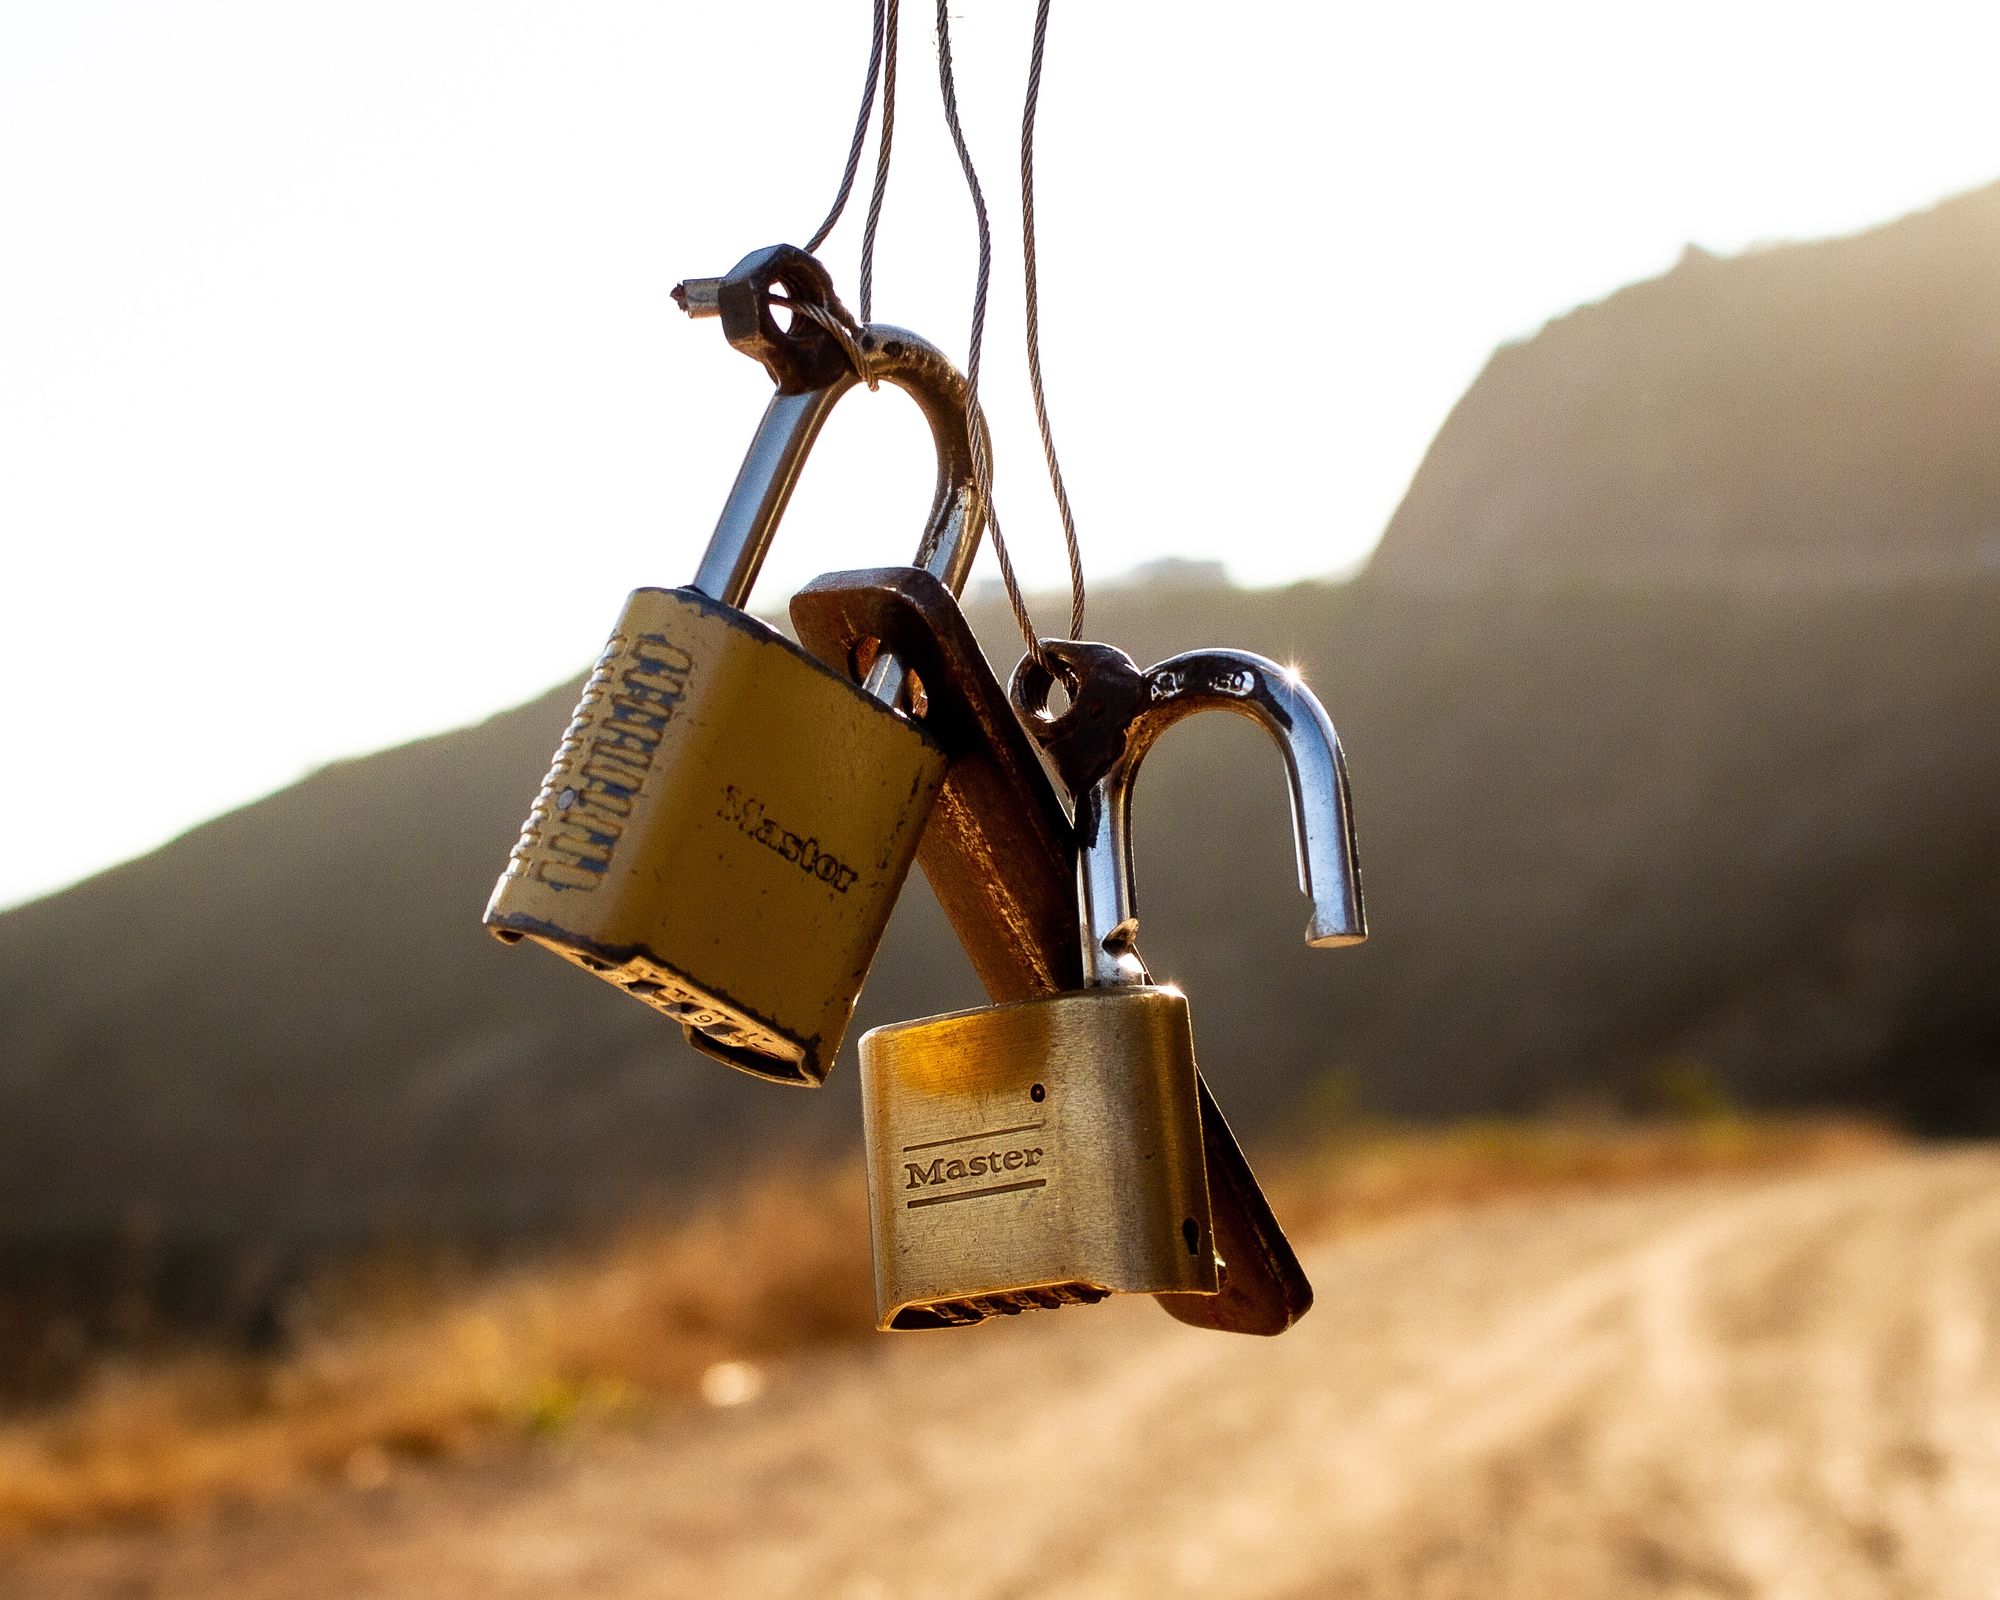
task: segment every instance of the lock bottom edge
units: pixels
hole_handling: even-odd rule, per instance
[[[817,1039],[799,1040],[780,1032],[769,1020],[695,984],[691,977],[643,945],[604,945],[520,912],[489,912],[482,922],[490,933],[508,944],[532,941],[682,1026],[692,1047],[719,1062],[771,1083],[808,1088],[823,1086],[835,1053]],[[712,1013],[736,1034],[733,1038],[688,1020],[691,1009]]]
[[[906,1301],[878,1315],[878,1332],[922,1331],[971,1326],[1001,1316],[1013,1316],[1025,1311],[1094,1304],[1116,1292],[1112,1287],[1083,1280],[1071,1280],[1019,1288],[943,1298]]]

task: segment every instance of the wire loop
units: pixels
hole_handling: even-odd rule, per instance
[[[874,0],[870,54],[863,97],[838,190],[829,212],[803,248],[815,253],[833,231],[849,200],[880,87],[882,111],[875,176],[863,235],[859,275],[860,323],[872,321],[874,257],[890,168],[893,144],[900,0]]]
[[[994,501],[991,437],[977,398],[992,264],[991,232],[985,201],[960,118],[952,60],[948,0],[936,0],[936,27],[939,79],[946,122],[974,209],[978,238],[978,258],[966,374],[971,443],[988,528],[1010,607],[1033,660],[1045,669],[1049,665],[1016,575]],[[1086,588],[1079,539],[1048,416],[1039,342],[1040,326],[1033,151],[1051,0],[1038,1],[1021,129],[1020,163],[1027,351],[1031,391],[1047,471],[1063,528],[1071,587],[1070,638],[1080,637],[1085,613]],[[870,53],[863,99],[835,201],[805,248],[814,252],[832,232],[850,197],[880,87],[882,110],[876,170],[862,242],[859,283],[860,325],[872,322],[874,257],[893,148],[899,0],[874,0]],[[860,376],[874,389],[878,383],[857,343],[858,325],[824,308],[802,303],[796,307],[837,340]]]
[[[953,70],[948,14],[949,0],[937,0],[935,19],[940,87],[947,125],[973,205],[977,227],[978,255],[966,376],[968,410],[975,420],[972,436],[975,469],[985,506],[987,525],[1011,609],[1026,644],[1027,654],[1039,665],[1045,663],[1040,640],[1019,585],[1004,538],[993,494],[990,441],[977,398],[991,267],[991,233],[983,195],[960,120]]]
[[[1048,474],[1063,528],[1070,570],[1071,592],[1070,639],[1081,638],[1085,607],[1085,582],[1079,540],[1047,413],[1039,345],[1039,302],[1034,197],[1033,148],[1051,0],[1038,1],[1021,133],[1021,185],[1026,341],[1031,391]]]
[[[833,230],[846,206],[857,171],[869,121],[873,110],[882,63],[885,40],[885,0],[874,0],[874,16],[871,46],[863,99],[838,190],[828,213],[803,247],[809,253],[816,252]]]
[[[846,309],[837,303],[831,308],[809,300],[793,300],[772,296],[773,303],[784,305],[808,318],[828,333],[840,346],[854,370],[871,391],[878,391],[880,381],[860,347],[858,326],[842,314]]]

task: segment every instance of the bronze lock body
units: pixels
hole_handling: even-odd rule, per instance
[[[939,480],[916,563],[956,594],[975,555],[983,514],[975,477],[963,378],[934,346],[903,330],[879,325],[834,338],[828,324],[846,316],[817,260],[783,245],[755,254],[707,287],[732,342],[760,358],[778,382],[692,585],[634,591],[586,687],[484,916],[488,929],[507,942],[529,937],[683,1024],[692,1045],[724,1063],[777,1082],[818,1086],[831,1066],[946,770],[946,755],[921,725],[898,713],[907,674],[885,654],[859,686],[741,610],[807,455],[833,405],[860,380],[852,361],[913,396],[932,428]],[[786,288],[794,326],[780,331],[768,307],[773,284]]]
[[[1111,1292],[1213,1294],[1219,1289],[1186,1000],[1176,990],[1152,988],[1085,990],[873,1029],[860,1042],[879,1326],[906,1329],[974,1322],[996,1313],[1100,1300]]]
[[[1196,710],[1226,708],[1257,719],[1276,739],[1288,765],[1301,884],[1315,906],[1306,940],[1317,947],[1360,942],[1365,926],[1343,756],[1326,713],[1297,679],[1266,659],[1234,651],[1191,652],[1141,673],[1125,654],[1102,645],[1045,642],[1074,699],[1060,717],[1046,711],[1051,679],[1029,660],[1015,672],[1014,703],[1075,797],[1077,910],[1084,960],[1083,990],[872,1029],[860,1043],[879,1325],[887,1329],[949,1326],[1034,1307],[1097,1301],[1111,1292],[1214,1296],[1221,1286],[1203,1154],[1202,1114],[1186,997],[1152,982],[1136,952],[1137,922],[1129,844],[1129,797],[1141,760],[1167,726]]]

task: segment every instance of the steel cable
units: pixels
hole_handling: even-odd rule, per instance
[[[936,19],[939,77],[946,122],[975,212],[979,248],[967,366],[967,404],[975,469],[993,546],[1008,600],[1031,656],[1042,666],[1049,667],[1011,560],[993,497],[990,435],[977,399],[992,263],[991,230],[985,201],[960,118],[952,60],[948,0],[937,0]],[[1031,390],[1047,471],[1063,527],[1071,587],[1070,637],[1081,636],[1086,595],[1080,544],[1049,421],[1039,345],[1040,317],[1034,202],[1033,148],[1051,0],[1038,0],[1021,131],[1022,218],[1027,352]],[[893,148],[899,0],[875,0],[870,52],[863,99],[835,200],[805,249],[815,252],[834,229],[850,198],[879,87],[882,107],[877,163],[861,250],[859,297],[861,326],[872,321],[874,256]],[[862,376],[875,383],[855,344],[857,329],[833,328],[830,318],[814,318],[837,338]]]
[[[1010,606],[1026,644],[1027,654],[1042,668],[1053,673],[1054,666],[1043,650],[1008,553],[993,497],[990,440],[977,395],[991,268],[991,232],[984,198],[960,120],[952,64],[948,10],[949,0],[937,0],[935,21],[941,94],[947,125],[973,205],[977,227],[978,255],[967,365],[967,404],[974,466],[992,543]]]
[[[876,241],[888,182],[894,127],[899,19],[899,0],[886,0],[886,41],[882,53],[882,115],[876,173],[863,235],[859,277],[860,320],[865,325],[872,320],[873,281]],[[882,29],[880,0],[878,0],[878,30]]]
[[[870,53],[863,97],[838,191],[827,215],[804,248],[810,253],[818,250],[837,224],[850,197],[880,86],[882,115],[875,176],[864,226],[859,275],[859,322],[841,307],[837,318],[806,304],[798,307],[836,339],[854,368],[873,391],[879,382],[860,351],[859,334],[872,319],[874,257],[890,169],[893,144],[900,0],[875,0]]]
[[[1034,197],[1033,148],[1051,0],[1039,0],[1021,128],[1021,180],[1026,342],[1032,396],[1050,482],[1062,522],[1070,568],[1071,596],[1070,638],[1081,638],[1085,608],[1085,582],[1079,541],[1048,418],[1039,347],[1039,309]]]
[[[857,173],[880,78],[887,30],[885,24],[886,0],[874,0],[872,39],[863,98],[839,187],[829,212],[803,248],[809,253],[816,252],[833,230],[845,208]],[[883,176],[878,175],[877,190],[879,195]]]

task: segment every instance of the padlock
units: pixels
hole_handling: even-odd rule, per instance
[[[916,562],[956,594],[973,560],[983,514],[974,468],[964,379],[933,345],[888,325],[833,333],[845,317],[822,267],[806,253],[782,246],[750,256],[701,298],[721,311],[730,341],[761,359],[778,384],[691,586],[635,590],[588,682],[484,917],[501,940],[533,939],[683,1024],[698,1050],[778,1083],[821,1084],[834,1058],[947,766],[938,743],[898,709],[907,686],[898,661],[883,655],[859,687],[742,609],[805,458],[834,403],[859,380],[854,362],[915,398],[935,437],[939,482]],[[793,326],[781,331],[770,312],[771,288],[785,288]]]
[[[876,1028],[859,1042],[879,1326],[885,1329],[959,1325],[1031,1308],[1094,1302],[1113,1292],[1212,1295],[1219,1290],[1188,1003],[1178,989],[1153,983],[1136,953],[1137,923],[1129,842],[1129,796],[1142,757],[1168,725],[1199,709],[1225,708],[1254,717],[1272,733],[1287,761],[1301,883],[1315,906],[1306,941],[1321,947],[1359,942],[1366,934],[1343,754],[1327,714],[1293,674],[1262,658],[1235,651],[1195,651],[1141,673],[1124,653],[1101,645],[1046,641],[1043,647],[1073,696],[1064,714],[1048,713],[1049,671],[1030,659],[1014,675],[1014,702],[1075,796],[1076,882],[1083,965],[1081,990]]]
[[[1073,989],[1081,961],[1071,806],[1057,788],[956,602],[938,581],[916,568],[885,568],[822,574],[792,597],[790,609],[799,642],[836,667],[859,661],[870,644],[893,652],[922,679],[926,726],[945,746],[951,762],[916,860],[992,1003],[1000,1004]],[[1214,1330],[1269,1338],[1287,1331],[1312,1309],[1313,1286],[1205,1078],[1198,1069],[1201,1126],[1216,1250],[1222,1261],[1221,1292],[1162,1295],[1157,1302],[1179,1321]]]

